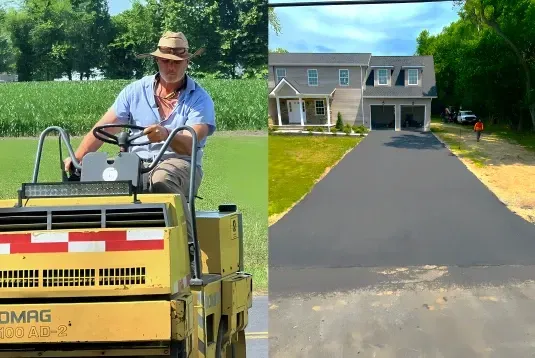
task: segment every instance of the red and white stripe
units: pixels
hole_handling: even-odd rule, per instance
[[[164,247],[164,242],[165,230],[159,229],[141,229],[135,230],[95,231],[71,232],[48,232],[26,233],[10,233],[0,234],[0,254],[58,253],[67,252],[101,252],[124,251],[149,250],[162,250]]]

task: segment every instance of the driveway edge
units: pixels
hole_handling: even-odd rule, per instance
[[[466,163],[462,158],[451,150],[451,149],[446,142],[441,139],[438,135],[431,131],[431,132],[435,138],[445,146],[451,154],[457,158],[466,168],[484,187],[503,205],[512,213],[526,221],[531,224],[531,223],[513,211],[494,191],[480,179]]]
[[[316,179],[309,190],[289,207],[283,212],[278,214],[274,214],[268,218],[268,228],[270,227],[279,221],[307,196],[321,180],[325,178],[330,171],[335,167],[353,150],[362,142],[360,142],[354,147],[349,149],[345,152],[342,155],[337,161],[330,166],[325,168],[324,172]]]

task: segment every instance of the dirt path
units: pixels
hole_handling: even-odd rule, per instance
[[[471,127],[463,127],[459,134],[459,127],[441,123],[432,123],[433,132],[440,140],[444,141],[449,148],[467,167],[478,178],[512,211],[531,223],[535,223],[535,171],[535,153],[531,152],[517,144],[513,144],[495,135],[483,133],[480,143],[476,141],[475,133],[471,131]]]

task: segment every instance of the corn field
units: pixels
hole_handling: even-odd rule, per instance
[[[53,125],[63,127],[73,136],[79,136],[87,133],[113,103],[119,92],[131,81],[121,80],[99,81],[23,82],[0,83],[0,137],[37,136],[47,127]],[[218,130],[259,130],[267,128],[266,114],[267,108],[266,81],[254,79],[240,80],[201,79],[196,81],[211,95],[215,105]]]

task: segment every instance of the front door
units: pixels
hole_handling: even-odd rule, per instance
[[[301,124],[301,115],[299,109],[299,100],[289,100],[287,102],[289,119],[289,123],[292,124]],[[306,123],[306,117],[305,104],[303,100],[301,108],[301,112],[303,113],[303,118],[304,122],[302,123]]]

